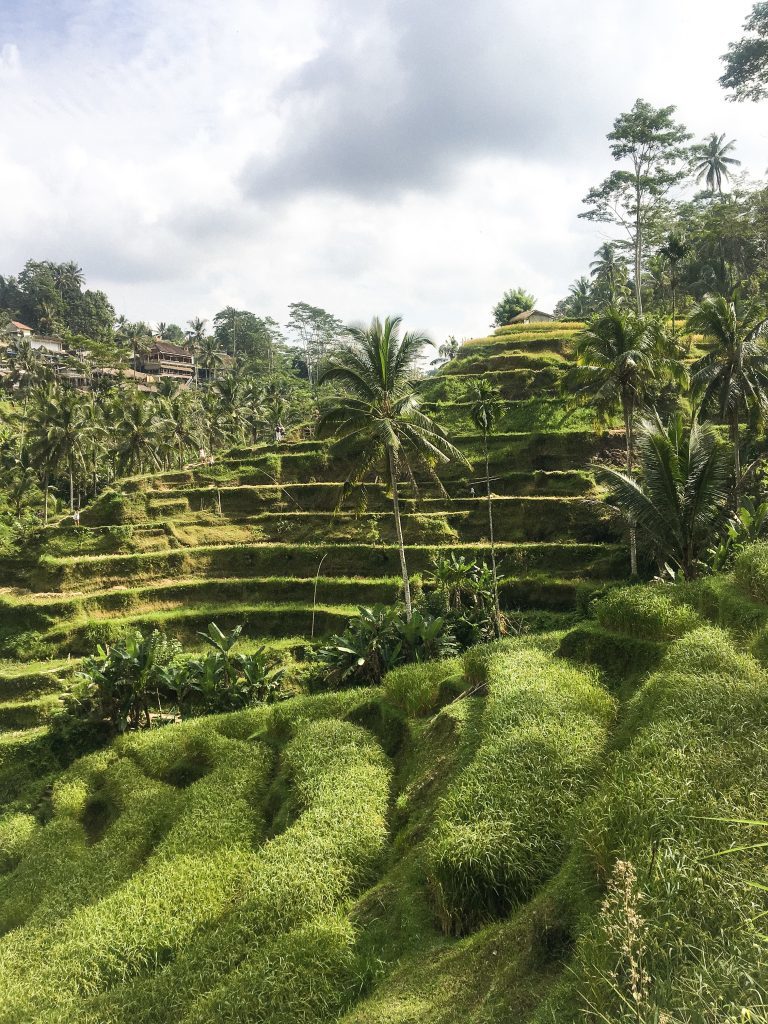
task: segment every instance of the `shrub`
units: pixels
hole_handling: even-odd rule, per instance
[[[600,760],[614,703],[590,673],[554,660],[543,651],[510,645],[488,649],[481,663],[472,651],[473,668],[467,674],[470,683],[485,675],[489,689],[480,745],[474,759],[439,804],[433,833],[427,848],[427,868],[443,927],[449,933],[461,934],[494,917],[505,914],[514,904],[529,897],[537,885],[555,870],[564,850],[573,811],[584,797],[592,773]]]
[[[446,618],[415,610],[410,621],[406,620],[402,611],[396,608],[378,605],[371,608],[360,608],[358,617],[350,621],[344,633],[332,636],[318,650],[318,659],[323,666],[322,677],[326,685],[378,685],[386,672],[400,664],[411,662],[421,662],[454,654],[457,650],[450,623]]]
[[[613,589],[595,605],[595,615],[600,626],[607,630],[657,642],[677,639],[699,626],[701,621],[694,609],[675,602],[671,588],[658,586],[634,586]]]

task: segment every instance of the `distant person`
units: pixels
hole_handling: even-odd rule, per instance
[[[475,493],[475,489],[474,485],[470,485],[470,496],[471,498],[475,498],[476,494]]]
[[[203,464],[205,464],[206,460],[206,452],[204,448],[200,448],[199,453],[199,461]]]
[[[80,510],[75,510],[72,515],[73,522],[75,526],[80,526]]]
[[[285,435],[285,429],[281,423],[278,423],[275,429],[275,439],[277,443],[283,442]]]

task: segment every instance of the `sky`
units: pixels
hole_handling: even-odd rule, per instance
[[[78,261],[91,287],[101,288],[128,319],[181,323],[232,305],[286,322],[290,301],[323,306],[347,323],[397,313],[409,327],[426,330],[435,341],[487,334],[492,307],[507,287],[525,286],[548,311],[581,273],[610,229],[578,220],[584,194],[613,169],[605,137],[615,117],[641,97],[659,106],[672,104],[697,139],[715,130],[736,139],[744,172],[759,179],[768,167],[767,106],[728,103],[718,84],[720,56],[739,35],[753,0],[383,0],[49,0],[0,0],[0,274],[17,273],[28,258]]]

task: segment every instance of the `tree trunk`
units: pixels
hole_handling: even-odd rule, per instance
[[[731,413],[730,432],[730,437],[733,448],[734,466],[734,489],[735,511],[738,511],[740,504],[740,486],[741,478],[739,442],[739,416],[738,407]]]
[[[70,512],[73,513],[74,511],[74,477],[72,467],[70,466],[69,474],[70,494]]]
[[[492,501],[490,485],[489,467],[488,434],[484,430],[484,448],[487,502],[488,512],[493,588],[494,611],[495,617],[494,626],[497,639],[501,634],[501,621],[495,549]]]
[[[635,284],[635,288],[637,311],[639,315],[643,314],[641,284],[642,231],[640,197],[641,196],[639,181],[635,187],[636,195],[636,210],[634,250]]]
[[[626,471],[628,476],[631,477],[633,468],[633,433],[632,414],[630,408],[625,405],[624,415],[626,450]],[[630,570],[633,577],[637,575],[637,541],[636,528],[633,520],[631,518],[629,522],[630,542]]]
[[[49,493],[49,474],[47,469],[44,478],[44,525],[48,526]]]
[[[399,497],[395,457],[392,448],[387,448],[392,491],[394,520],[398,544],[404,593],[406,621],[410,622],[412,615],[412,608],[409,578],[404,547],[399,505]]]

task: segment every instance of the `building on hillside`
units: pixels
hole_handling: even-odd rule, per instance
[[[45,336],[33,334],[27,338],[33,350],[43,352],[49,355],[63,355],[65,351],[64,343],[62,339],[57,336]]]
[[[155,338],[146,356],[138,360],[137,368],[144,373],[157,377],[170,377],[183,382],[187,382],[191,380],[194,374],[195,361],[194,355],[190,350]]]
[[[18,321],[11,321],[2,333],[11,341],[18,340],[22,338],[28,338],[34,333],[32,328]]]
[[[555,316],[539,310],[532,309],[519,314],[509,321],[510,325],[522,323],[551,322],[556,320]]]

